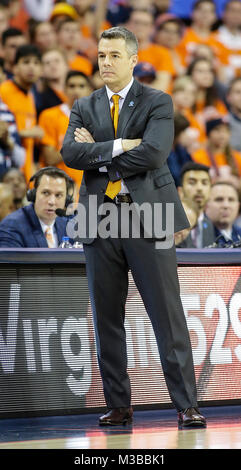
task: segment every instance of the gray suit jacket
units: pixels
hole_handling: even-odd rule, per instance
[[[113,124],[111,118],[108,98],[105,87],[94,92],[89,96],[76,101],[71,112],[69,125],[65,136],[61,152],[65,164],[72,168],[84,170],[84,177],[81,185],[79,202],[89,211],[89,195],[97,195],[97,207],[103,203],[105,192],[108,182],[123,179],[131,195],[133,201],[140,205],[147,202],[151,204],[152,209],[155,203],[174,203],[174,227],[176,232],[190,226],[182,206],[172,177],[166,162],[173,143],[173,109],[171,97],[161,91],[145,86],[134,80],[133,84],[127,95],[120,113],[116,138],[131,139],[141,138],[142,142],[139,146],[112,159],[113,143],[115,138]],[[92,135],[95,141],[94,143],[77,143],[74,139],[74,131],[76,127],[85,127]],[[108,173],[99,172],[99,168],[107,166]],[[83,241],[88,244],[93,240],[92,236]]]

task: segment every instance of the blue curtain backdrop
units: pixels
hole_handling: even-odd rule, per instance
[[[192,9],[192,5],[194,4],[196,0],[171,0],[171,5],[169,11],[178,16],[182,18],[189,18]],[[215,2],[217,6],[217,13],[219,17],[221,16],[223,9],[224,4],[228,1],[226,0],[216,0]]]

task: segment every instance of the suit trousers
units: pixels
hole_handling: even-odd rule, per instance
[[[191,345],[180,296],[179,283],[177,273],[176,252],[175,245],[167,249],[156,249],[155,240],[148,238],[110,238],[103,239],[98,236],[91,244],[84,244],[88,282],[94,322],[99,367],[102,379],[105,398],[108,408],[130,407],[131,401],[131,389],[129,377],[127,371],[127,358],[126,337],[124,325],[125,315],[125,307],[128,291],[128,274],[130,270],[144,304],[155,334],[161,362],[165,379],[171,400],[178,411],[197,406],[197,396]]]

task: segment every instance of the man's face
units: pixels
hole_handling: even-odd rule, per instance
[[[209,175],[206,171],[200,170],[190,170],[185,173],[183,179],[183,183],[182,190],[184,198],[188,201],[194,203],[198,210],[203,210],[209,197],[211,184]]]
[[[44,22],[39,24],[36,30],[35,37],[35,44],[43,51],[56,45],[56,34],[55,32],[52,24],[48,22]]]
[[[223,16],[223,20],[226,25],[232,28],[234,28],[241,27],[241,4],[239,0],[238,0],[230,2],[227,6]]]
[[[24,197],[26,194],[27,187],[26,182],[24,176],[20,171],[16,169],[11,169],[4,177],[3,181],[11,186],[13,191],[14,196],[14,200],[16,200],[21,201]]]
[[[233,85],[229,93],[228,94],[227,99],[233,110],[239,110],[237,111],[241,112],[241,79],[236,82]]]
[[[40,76],[41,72],[41,63],[39,59],[35,56],[30,55],[25,57],[20,58],[18,62],[14,67],[14,73],[17,78],[23,83],[27,85],[29,85],[33,84],[37,81]]]
[[[77,48],[80,42],[80,31],[79,26],[77,22],[74,22],[70,21],[72,22],[67,22],[62,25],[61,28],[57,34],[58,43],[59,43],[61,47],[67,48],[73,48],[74,46]]]
[[[153,19],[152,15],[147,12],[143,11],[134,11],[130,16],[129,20],[127,24],[128,29],[133,32],[139,41],[147,41],[149,42],[151,35],[153,31]]]
[[[132,77],[133,70],[137,62],[137,55],[133,55],[129,56],[126,46],[125,40],[121,38],[119,39],[108,39],[102,38],[99,43],[98,50],[98,63],[101,77],[105,84],[113,91],[117,92],[124,88],[130,81]]]
[[[58,51],[53,50],[45,53],[42,57],[43,73],[43,77],[47,79],[51,79],[56,80],[66,75],[68,68],[68,66],[62,54]]]
[[[6,41],[5,45],[3,47],[4,55],[4,59],[9,63],[13,65],[14,63],[17,48],[23,45],[27,44],[27,40],[25,36],[21,35],[22,36],[17,36],[9,37]]]
[[[215,22],[217,17],[216,16],[216,11],[215,6],[208,2],[205,2],[201,4],[193,11],[192,16],[192,20],[197,24],[200,26],[204,26],[210,28]]]
[[[66,194],[66,183],[65,179],[60,177],[54,178],[48,175],[44,174],[41,178],[38,187],[36,191],[36,199],[34,205],[35,211],[37,215],[46,225],[50,225],[55,220],[56,216],[55,210],[59,208],[63,210],[65,206]]]
[[[68,98],[71,105],[73,105],[74,101],[85,96],[89,96],[93,90],[89,84],[85,77],[80,76],[76,75],[69,78],[65,89],[65,92]]]
[[[240,204],[239,203],[237,191],[233,187],[226,184],[219,184],[212,187],[210,193],[210,197],[206,209],[206,214],[215,225],[225,228],[231,227],[238,215],[239,209]]]
[[[209,137],[209,139],[208,139],[211,144],[217,147],[223,148],[227,146],[229,144],[230,138],[230,131],[228,126],[224,124],[221,124],[217,126],[210,132]]]

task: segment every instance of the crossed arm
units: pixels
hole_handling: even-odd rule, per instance
[[[72,109],[70,122],[61,152],[66,165],[74,168],[86,170],[97,169],[106,166],[110,180],[115,181],[121,178],[125,178],[159,168],[165,163],[172,147],[173,137],[173,114],[172,101],[170,96],[166,94],[155,95],[149,108],[149,113],[146,126],[143,130],[143,135],[142,139],[122,139],[122,147],[123,153],[118,154],[117,158],[113,158],[113,141],[101,142],[95,142],[90,132],[82,125],[81,111],[77,102]]]
[[[89,143],[93,143],[95,142],[92,136],[88,130],[83,127],[81,128],[76,128],[74,132],[74,138],[76,142],[82,143],[86,142]],[[141,144],[142,139],[122,139],[122,143],[123,153],[131,150]]]

